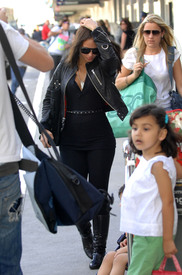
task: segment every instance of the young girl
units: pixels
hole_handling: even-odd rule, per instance
[[[130,124],[132,128],[131,132],[130,145],[135,153],[141,155],[140,162],[138,166],[133,173],[126,184],[121,203],[121,231],[133,234],[135,235],[133,243],[131,261],[127,275],[148,275],[152,273],[152,270],[157,270],[162,262],[164,255],[168,258],[177,253],[177,249],[173,240],[177,229],[177,212],[173,192],[174,187],[176,183],[176,169],[174,159],[177,154],[177,142],[182,142],[182,137],[175,134],[172,130],[167,116],[164,109],[152,104],[143,106],[135,110],[131,116],[130,120]]]

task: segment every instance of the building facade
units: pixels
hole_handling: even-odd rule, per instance
[[[116,32],[122,17],[128,17],[131,22],[136,26],[139,24],[141,11],[148,13],[154,13],[160,15],[165,21],[169,25],[174,29],[174,32],[177,42],[179,48],[182,43],[182,37],[180,33],[181,10],[182,2],[181,0],[114,0],[86,1],[82,0],[78,1],[68,0],[62,1],[61,5],[57,6],[57,0],[53,0],[53,7],[57,14],[66,14],[70,15],[71,22],[79,22],[79,19],[84,16],[90,16],[96,20],[102,19],[105,20],[107,19],[110,23],[111,27],[111,30],[113,34]]]

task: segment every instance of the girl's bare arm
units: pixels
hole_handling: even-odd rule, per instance
[[[163,168],[163,164],[162,162],[158,162],[153,165],[153,166],[151,171],[155,178],[158,185],[158,187],[160,195],[162,202],[162,207],[163,227],[163,248],[165,256],[168,257],[168,258],[177,253],[177,251],[173,238],[173,232],[174,216],[173,195],[172,185],[168,172],[164,169]]]

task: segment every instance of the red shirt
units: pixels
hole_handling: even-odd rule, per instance
[[[45,24],[43,25],[42,34],[42,39],[45,40],[48,38],[48,34],[50,31],[49,27]]]

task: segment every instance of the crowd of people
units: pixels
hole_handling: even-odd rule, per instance
[[[168,71],[168,49],[174,45],[175,41],[173,33],[171,29],[159,15],[142,13],[140,25],[135,32],[128,18],[121,18],[121,39],[119,44],[115,42],[115,38],[111,31],[108,21],[95,21],[91,18],[80,18],[80,26],[74,33],[69,30],[70,22],[68,17],[62,19],[57,26],[50,28],[50,21],[46,21],[41,31],[37,28],[33,34],[32,39],[16,31],[7,24],[7,18],[4,9],[0,8],[0,22],[10,42],[16,60],[24,67],[28,65],[42,71],[50,71],[50,82],[43,103],[41,122],[52,139],[58,140],[58,144],[62,161],[85,177],[98,189],[108,190],[110,173],[115,153],[116,143],[113,132],[105,113],[114,109],[122,121],[128,113],[127,107],[121,97],[119,91],[130,85],[138,78],[143,70],[149,75],[155,84],[157,91],[157,96],[154,104],[143,106],[135,110],[130,116],[131,133],[129,138],[132,151],[140,156],[139,164],[125,185],[120,191],[121,201],[121,230],[124,234],[119,240],[119,246],[116,250],[106,254],[110,215],[106,202],[92,221],[77,224],[77,228],[80,235],[85,253],[90,259],[89,269],[98,269],[98,275],[123,275],[126,269],[128,275],[144,275],[149,274],[158,269],[164,256],[169,258],[178,252],[174,240],[177,229],[177,211],[173,193],[177,178],[182,178],[182,169],[176,159],[178,151],[177,144],[182,143],[182,136],[175,134],[171,127],[166,111],[171,109],[169,92],[171,87]],[[17,138],[11,105],[9,97],[5,74],[5,56],[0,46],[0,69],[1,73],[0,90],[1,94],[0,115],[1,128],[0,137],[0,198],[5,202],[4,198],[10,197],[2,207],[3,211],[0,215],[0,223],[4,225],[0,230],[0,274],[22,275],[20,264],[22,250],[21,241],[21,196],[18,169],[12,173],[7,173],[8,169],[12,171],[12,165],[20,160],[21,143]],[[174,48],[173,75],[178,91],[182,96],[182,70],[179,51]],[[128,267],[127,233],[134,235],[131,262]],[[51,147],[45,135],[41,134],[40,139],[44,147]],[[13,204],[15,216],[9,222],[9,209]],[[49,42],[48,51],[40,45],[41,39]],[[54,101],[54,92],[59,94],[59,100]]]
[[[43,43],[41,44],[47,48],[54,61],[54,67],[50,73],[50,79],[51,79],[55,70],[62,58],[66,56],[73,41],[77,30],[77,28],[70,30],[70,20],[66,14],[56,25],[51,25],[49,20],[46,20],[42,27],[36,26],[37,27],[33,30],[32,39]],[[121,52],[121,58],[123,58],[126,51],[128,49],[132,46],[134,40],[135,34],[135,30],[134,32],[132,24],[128,18],[122,18],[120,24],[119,39],[118,41],[117,34],[112,33],[110,24],[108,20],[103,20],[101,19],[97,21],[98,26],[101,27],[108,36],[111,41],[116,42],[120,46]],[[79,24],[83,18],[81,16]],[[85,16],[88,17],[90,16]]]

